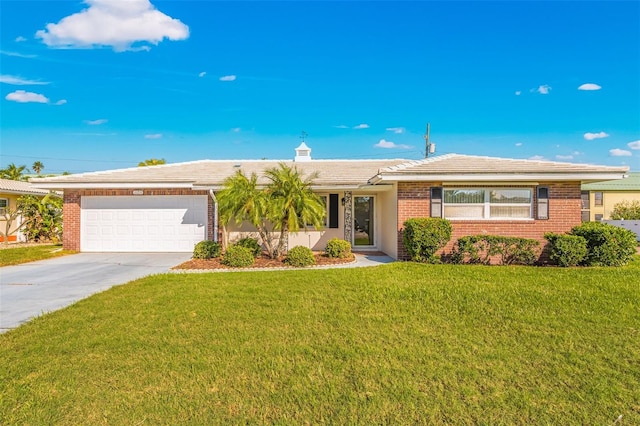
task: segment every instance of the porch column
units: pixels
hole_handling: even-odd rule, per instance
[[[353,211],[352,200],[352,191],[345,191],[344,194],[344,239],[350,243],[352,242],[352,232],[353,232],[352,228],[353,224],[352,215]]]

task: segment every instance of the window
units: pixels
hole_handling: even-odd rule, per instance
[[[9,206],[9,204],[8,199],[4,198],[0,198],[0,215],[5,215]]]
[[[590,208],[589,192],[587,191],[582,191],[581,194],[581,209],[584,210],[589,210]]]
[[[603,193],[601,192],[594,192],[594,205],[597,206],[603,206]]]
[[[318,195],[322,203],[325,208],[325,213],[324,218],[322,223],[324,227],[327,227],[328,223],[328,211],[327,213],[328,207],[328,196],[326,195]],[[314,230],[313,224],[309,223],[305,225],[307,226],[306,227],[312,229],[310,230]]]
[[[444,206],[444,217],[450,219],[532,219],[532,189],[466,188],[458,189],[445,189],[443,202]]]
[[[603,214],[595,214],[594,218],[596,222],[597,221],[601,221],[603,218]]]

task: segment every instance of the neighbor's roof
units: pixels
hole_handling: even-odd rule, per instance
[[[629,172],[627,177],[621,180],[598,182],[591,183],[582,185],[582,190],[589,191],[640,191],[640,172]]]
[[[444,181],[499,181],[552,180],[595,180],[620,179],[628,169],[627,167],[617,167],[561,162],[502,158],[453,154],[447,154],[421,160],[408,162],[403,164],[384,168],[371,180],[372,184],[383,181],[415,180]]]
[[[0,193],[4,193],[24,195],[32,194],[35,195],[47,195],[50,191],[41,189],[34,187],[31,183],[23,181],[12,180],[6,179],[0,179]]]
[[[241,169],[247,176],[255,172],[260,178],[258,183],[266,183],[262,173],[269,168],[276,167],[281,163],[297,167],[305,177],[315,172],[318,176],[313,180],[315,188],[355,188],[378,183],[413,180],[441,181],[499,181],[566,180],[598,181],[621,178],[628,168],[544,161],[521,160],[448,154],[417,161],[402,159],[370,160],[314,160],[299,162],[288,160],[208,160],[68,175],[32,180],[35,185],[45,188],[100,188],[113,187],[126,188],[159,187],[217,189],[222,186],[224,179]]]
[[[382,168],[407,163],[406,159],[388,159],[386,160],[315,160],[300,162],[294,162],[290,160],[205,160],[190,162],[76,174],[34,180],[37,186],[51,188],[96,187],[116,186],[121,187],[161,186],[182,187],[220,188],[224,180],[239,170],[248,176],[255,172],[260,178],[259,183],[266,183],[266,179],[262,176],[266,169],[276,167],[281,163],[296,167],[305,177],[317,172],[317,176],[313,181],[315,188],[330,188],[334,187],[355,188],[363,185]]]

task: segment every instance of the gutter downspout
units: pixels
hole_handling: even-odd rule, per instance
[[[214,215],[213,222],[213,241],[218,242],[218,235],[219,231],[218,224],[219,217],[218,206],[218,201],[213,190],[212,189],[208,191],[213,202],[213,211]]]

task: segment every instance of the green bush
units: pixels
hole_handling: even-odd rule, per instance
[[[207,259],[216,258],[220,256],[221,250],[221,245],[217,242],[205,240],[206,241],[201,241],[195,245],[193,253],[193,259]]]
[[[236,245],[247,248],[251,250],[255,259],[262,254],[262,247],[255,238],[246,237],[241,239],[234,244]]]
[[[610,215],[611,220],[640,220],[640,201],[636,200],[631,201],[623,201],[615,204],[613,210]]]
[[[570,234],[583,237],[586,241],[588,253],[581,264],[589,266],[621,266],[628,263],[636,252],[637,241],[636,236],[633,232],[626,229],[603,223],[597,222],[586,222],[571,229]]]
[[[336,238],[331,238],[327,243],[325,249],[325,256],[332,258],[346,258],[351,256],[351,245],[348,241]]]
[[[439,250],[443,248],[451,238],[452,230],[452,226],[448,220],[440,218],[413,218],[404,222],[403,239],[403,243],[412,261],[431,263],[439,263],[439,258],[434,254]]]
[[[227,266],[236,267],[243,267],[250,266],[254,263],[255,259],[252,251],[248,248],[236,245],[231,245],[226,250],[221,261],[221,263]]]
[[[559,266],[566,267],[577,266],[583,261],[587,254],[587,242],[585,238],[577,235],[547,233],[544,237],[549,242],[550,248],[550,253],[549,257],[552,262]]]
[[[450,258],[453,263],[468,263],[491,264],[492,260],[497,260],[499,264],[504,265],[520,264],[521,265],[530,265],[535,263],[538,257],[538,253],[539,242],[536,240],[516,237],[512,237],[489,235],[477,235],[462,237],[457,240]]]
[[[316,263],[314,255],[311,249],[307,247],[303,246],[296,246],[289,250],[284,260],[285,263],[291,266],[303,267],[313,265]]]

